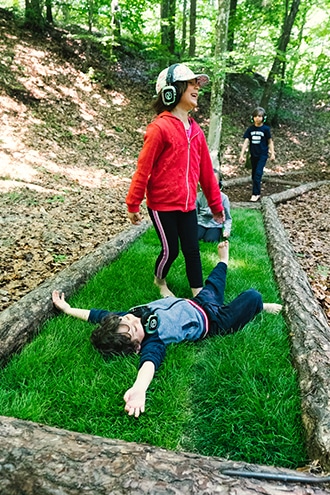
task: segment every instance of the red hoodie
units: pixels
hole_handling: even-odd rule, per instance
[[[146,203],[150,209],[158,211],[168,211],[179,210],[185,212],[194,210],[196,206],[197,184],[200,183],[212,213],[220,213],[223,209],[220,192],[213,169],[211,160],[204,133],[194,120],[190,118],[191,128],[190,138],[188,139],[183,122],[166,110],[156,117],[154,121],[148,125],[144,139],[144,145],[138,158],[137,169],[133,176],[126,200],[129,212],[137,213],[146,193]]]

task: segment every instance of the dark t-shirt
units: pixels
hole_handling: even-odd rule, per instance
[[[251,156],[253,157],[268,156],[268,142],[271,138],[271,134],[270,127],[264,124],[258,128],[254,125],[250,126],[245,132],[243,137],[244,139],[248,138],[250,142],[250,146],[249,147]]]

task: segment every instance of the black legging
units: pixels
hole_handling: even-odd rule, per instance
[[[181,248],[185,259],[186,271],[187,277],[191,288],[198,288],[203,286],[203,280],[197,230],[197,220],[196,209],[189,212],[173,211],[155,211],[148,208],[149,214],[161,243],[161,251],[156,261],[155,268],[155,276],[163,280],[167,275],[172,264],[179,254],[179,238],[180,240]]]

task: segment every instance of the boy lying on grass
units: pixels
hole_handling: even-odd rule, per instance
[[[278,314],[282,308],[281,304],[269,303],[263,303],[260,293],[252,288],[242,293],[227,305],[223,305],[229,250],[229,244],[227,240],[218,244],[218,253],[220,261],[206,280],[205,286],[196,297],[189,299],[184,299],[173,297],[168,297],[151,302],[146,306],[140,306],[131,309],[127,312],[112,312],[94,309],[88,310],[73,308],[65,301],[64,294],[56,290],[52,294],[53,304],[60,310],[67,314],[100,325],[92,332],[91,341],[94,347],[105,357],[121,354],[140,353],[140,363],[137,377],[132,387],[124,394],[125,408],[128,414],[137,417],[145,411],[146,392],[165,355],[166,346],[171,343],[185,341],[196,341],[212,335],[225,335],[236,331],[242,328],[263,310],[269,313]]]

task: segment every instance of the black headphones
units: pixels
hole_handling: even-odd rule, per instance
[[[265,123],[267,119],[267,116],[265,111],[264,108],[260,107],[257,107],[253,112],[253,113],[250,117],[251,124],[252,123],[254,123],[254,118],[253,114],[255,113],[257,114],[262,113],[263,115],[263,123]]]
[[[159,325],[158,315],[153,313],[147,305],[142,305],[131,308],[128,312],[139,318],[141,318],[141,322],[146,333],[151,334],[155,333]]]
[[[177,102],[177,88],[172,84],[174,84],[173,77],[175,68],[179,65],[181,65],[176,63],[177,64],[172,64],[168,69],[166,79],[166,85],[161,91],[162,100],[164,105],[169,106]]]

